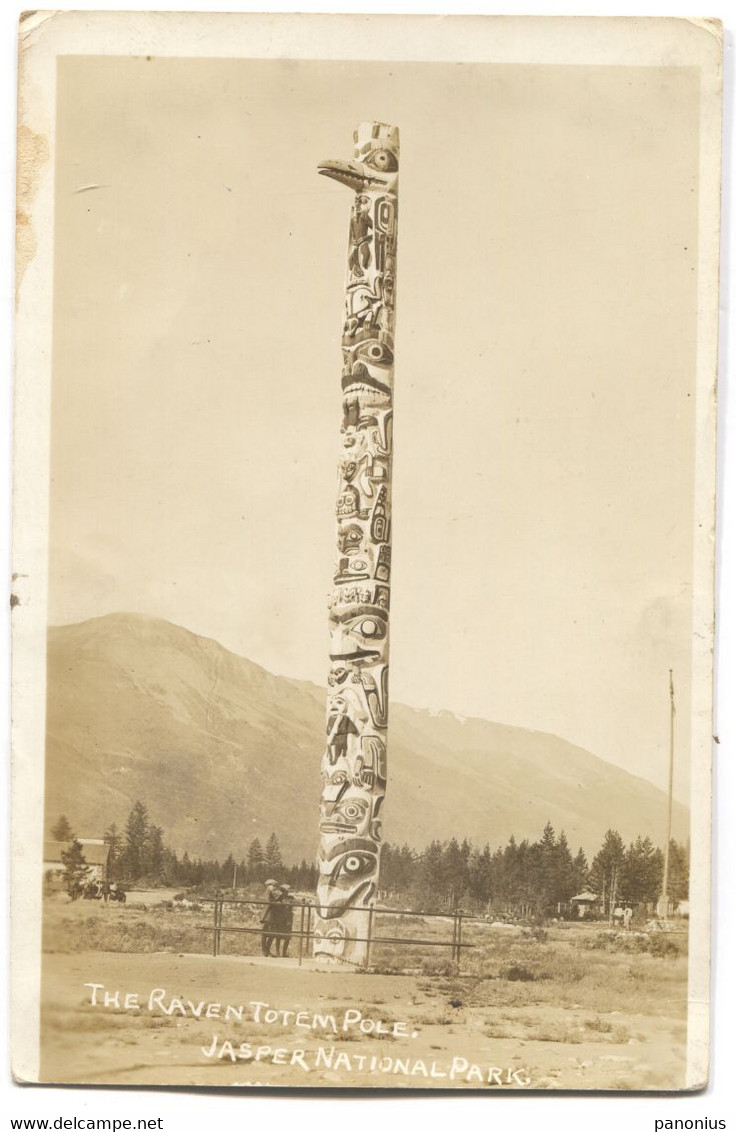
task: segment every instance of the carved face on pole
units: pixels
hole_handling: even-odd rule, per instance
[[[322,162],[318,172],[354,191],[348,224],[348,253],[343,334],[341,458],[338,465],[336,570],[329,606],[330,662],[325,748],[322,765],[323,788],[319,819],[317,917],[314,933],[314,955],[329,961],[359,963],[365,960],[368,910],[377,893],[382,808],[387,778],[388,673],[390,581],[392,411],[398,170],[399,164],[398,130],[380,123],[362,123],[354,135],[355,149],[353,160]]]
[[[342,915],[348,910],[360,911],[359,903],[367,904],[376,891],[379,845],[370,838],[345,838],[338,834],[327,854],[318,856],[319,877],[317,891],[319,915],[324,919],[333,919]]]
[[[318,922],[313,933],[313,953],[315,957],[333,961],[342,961],[347,941],[347,929],[341,920],[333,920],[332,921]]]

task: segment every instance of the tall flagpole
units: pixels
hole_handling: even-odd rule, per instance
[[[669,669],[670,722],[670,733],[668,793],[667,830],[664,858],[663,879],[660,915],[666,919],[669,915],[669,881],[670,847],[672,827],[673,779],[674,755],[674,731],[675,705],[673,675],[673,670]]]

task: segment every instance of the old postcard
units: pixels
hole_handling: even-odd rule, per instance
[[[709,855],[722,29],[716,20],[283,16],[33,12],[21,20],[14,559],[14,1072],[21,1081],[73,1084],[407,1089],[675,1091],[703,1087],[708,1075],[710,912]]]

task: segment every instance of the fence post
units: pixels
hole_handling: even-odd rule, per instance
[[[451,949],[451,961],[454,962],[456,957],[457,922],[457,917],[456,913],[453,913],[452,921],[453,927]]]
[[[298,964],[300,967],[302,964],[304,945],[304,938],[305,906],[303,901],[301,907],[299,937]]]
[[[364,967],[369,968],[372,936],[374,909],[374,905],[372,902],[369,909],[368,921],[366,953]]]
[[[220,932],[221,914],[220,899],[219,894],[215,897],[214,904],[214,918],[213,925],[214,929],[213,936],[213,955],[218,956],[220,952]]]
[[[217,930],[218,908],[218,903],[216,899],[213,904],[213,956],[217,957]]]
[[[459,912],[457,922],[457,958],[458,968],[460,968],[461,960],[461,948],[462,926],[462,913]]]
[[[312,904],[307,904],[307,927],[306,942],[307,954],[309,954],[311,950],[312,920]]]

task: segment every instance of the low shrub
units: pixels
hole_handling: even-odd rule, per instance
[[[500,977],[506,981],[515,982],[525,982],[534,981],[538,978],[537,974],[525,966],[514,964],[502,970]]]
[[[603,950],[616,953],[647,954],[662,958],[667,957],[675,957],[686,953],[687,944],[686,937],[677,937],[677,940],[670,935],[662,933],[634,932],[620,932],[609,930],[580,938],[576,943],[578,947],[587,950]]]
[[[433,957],[422,959],[420,970],[422,975],[429,975],[437,977],[450,977],[457,974],[458,970],[458,964],[452,960]]]
[[[597,1033],[610,1033],[613,1029],[613,1023],[609,1020],[597,1016],[593,1018],[585,1020],[583,1024],[585,1028]]]
[[[680,953],[680,949],[676,943],[665,935],[652,935],[649,939],[649,945],[648,949],[650,954],[658,958],[677,957]]]
[[[538,925],[530,928],[524,928],[521,932],[522,938],[526,939],[533,940],[539,943],[545,944],[549,942],[549,934],[548,930]]]

